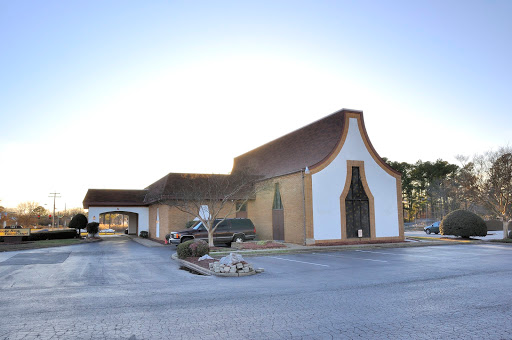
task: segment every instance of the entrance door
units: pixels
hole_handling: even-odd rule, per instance
[[[275,183],[275,191],[272,212],[273,237],[274,240],[284,241],[284,211],[279,188],[279,183]]]
[[[360,171],[359,167],[352,167],[352,175],[350,188],[347,196],[345,200],[346,226],[347,238],[359,238],[358,230],[362,230],[362,238],[370,238],[370,224],[369,203],[369,199],[361,182]]]
[[[273,234],[273,239],[275,240],[284,241],[284,210],[278,210],[274,209],[272,212]]]

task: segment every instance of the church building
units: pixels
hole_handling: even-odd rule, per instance
[[[247,169],[259,180],[253,184],[267,188],[256,193],[239,212],[228,217],[246,217],[252,220],[256,228],[256,235],[258,240],[275,240],[306,245],[340,243],[396,242],[404,240],[404,232],[402,210],[401,175],[384,162],[374,149],[367,135],[361,111],[343,109],[235,158],[232,173]],[[154,198],[180,184],[181,174],[170,173],[142,190],[89,189],[84,199],[84,208],[89,210],[89,221],[99,221],[99,215],[107,213],[122,213],[129,216],[129,234],[139,234],[141,230],[148,231],[151,238],[163,240],[167,233],[184,229],[186,224],[192,217],[169,205],[162,204]]]

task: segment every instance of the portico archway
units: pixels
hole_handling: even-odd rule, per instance
[[[142,231],[149,231],[149,209],[146,207],[94,207],[90,206],[88,215],[89,217],[89,222],[100,222],[100,215],[109,214],[122,214],[128,216],[128,233],[134,235],[138,235]]]

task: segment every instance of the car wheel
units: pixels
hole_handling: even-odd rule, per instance
[[[436,232],[435,232],[436,235],[440,233]]]
[[[245,239],[244,235],[235,235],[233,238],[233,242],[244,242],[245,240]]]
[[[426,231],[426,234],[431,234],[431,233],[430,229],[426,229],[425,233]]]

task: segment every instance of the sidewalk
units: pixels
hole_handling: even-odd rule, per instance
[[[152,240],[139,237],[135,235],[124,235],[130,238],[134,241],[138,243],[147,247],[162,247],[166,246],[166,245],[156,242]]]

